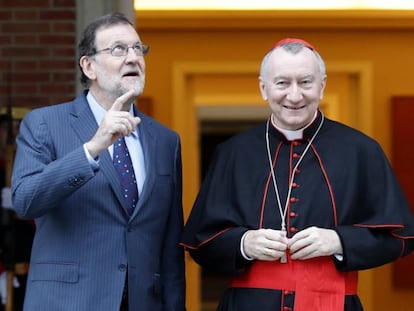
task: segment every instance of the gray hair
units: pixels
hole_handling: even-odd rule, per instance
[[[95,44],[96,34],[99,29],[104,28],[110,27],[114,25],[133,25],[127,18],[124,14],[116,12],[99,17],[86,26],[86,27],[83,31],[82,36],[78,45],[78,64],[81,72],[80,81],[84,87],[90,87],[90,82],[89,78],[85,75],[81,66],[80,65],[80,59],[84,56],[93,56],[96,52],[96,48]]]
[[[265,78],[263,77],[267,74],[268,68],[268,62],[270,58],[270,57],[275,50],[283,48],[286,51],[292,54],[296,54],[300,52],[303,48],[306,48],[310,50],[315,56],[317,60],[321,79],[324,80],[326,75],[326,68],[324,60],[322,58],[319,53],[315,50],[310,48],[304,44],[299,42],[289,42],[281,45],[277,46],[269,51],[263,58],[260,70],[260,77]]]

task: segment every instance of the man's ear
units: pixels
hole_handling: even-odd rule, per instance
[[[267,101],[268,97],[267,98],[266,86],[261,77],[259,77],[259,87],[262,97],[264,101]]]
[[[322,86],[320,92],[320,97],[319,95],[320,100],[322,100],[324,95],[324,91],[326,84],[326,80],[327,76],[325,74],[325,76],[321,83],[322,83]]]
[[[94,69],[94,65],[89,56],[82,56],[79,61],[79,64],[82,69],[83,73],[91,80],[95,80],[96,78],[95,70]]]

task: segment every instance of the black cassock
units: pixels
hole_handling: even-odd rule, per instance
[[[412,214],[401,188],[383,151],[377,142],[360,132],[337,122],[324,118],[320,111],[317,118],[304,130],[302,139],[290,141],[272,125],[268,126],[270,151],[282,208],[286,202],[290,180],[297,161],[301,161],[295,171],[286,216],[287,234],[289,238],[297,232],[312,226],[334,229],[341,239],[344,259],[330,258],[336,270],[344,274],[383,265],[411,252],[414,246],[414,223]],[[266,145],[266,122],[237,135],[218,146],[184,230],[182,243],[196,261],[205,268],[229,276],[236,277],[245,275],[255,262],[244,259],[240,250],[240,239],[247,230],[262,228],[281,229],[281,217],[277,202]],[[229,287],[224,294],[218,310],[245,311],[257,310],[264,311],[292,310],[295,299],[295,290],[233,287]],[[354,294],[346,294],[344,310],[362,310],[359,298]],[[309,141],[319,127],[319,131],[305,155],[301,158]]]

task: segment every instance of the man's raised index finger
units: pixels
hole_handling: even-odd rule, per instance
[[[110,109],[110,111],[121,111],[125,103],[129,103],[133,98],[134,90],[130,90],[119,97],[118,97],[112,105]]]

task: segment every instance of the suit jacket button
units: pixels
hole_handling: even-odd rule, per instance
[[[119,270],[121,271],[125,271],[126,269],[126,265],[124,264],[120,264],[118,267]]]

